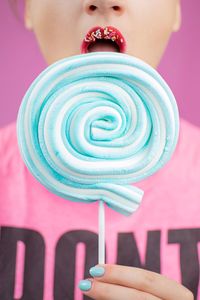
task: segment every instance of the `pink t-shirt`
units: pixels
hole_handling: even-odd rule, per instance
[[[21,159],[17,144],[15,123],[0,130],[0,228],[1,232],[0,241],[0,299],[5,300],[16,299],[31,300],[46,300],[85,299],[77,287],[77,283],[80,279],[88,277],[88,269],[97,263],[98,229],[98,203],[89,204],[70,202],[50,193],[31,175]],[[199,273],[200,209],[200,129],[181,119],[180,135],[177,148],[171,160],[160,171],[136,185],[145,191],[143,201],[138,211],[130,217],[126,217],[106,207],[106,251],[107,263],[115,263],[125,265],[141,267],[164,274],[182,283],[193,291],[196,299],[200,299],[200,291],[198,296]]]

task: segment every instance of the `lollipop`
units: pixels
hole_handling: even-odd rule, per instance
[[[31,173],[50,191],[64,198],[74,201],[91,202],[99,200],[105,203],[113,209],[126,215],[132,214],[138,207],[143,196],[143,191],[131,184],[144,179],[159,170],[171,157],[177,143],[179,128],[179,119],[177,106],[173,95],[169,87],[157,72],[147,64],[140,60],[125,54],[108,52],[97,52],[74,56],[59,61],[50,66],[39,75],[32,84],[25,95],[19,111],[17,123],[18,142],[22,156]]]

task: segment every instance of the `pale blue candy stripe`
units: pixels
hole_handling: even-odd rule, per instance
[[[174,96],[167,84],[157,72],[147,64],[140,60],[125,54],[106,52],[96,52],[83,55],[74,56],[59,61],[50,66],[39,75],[31,85],[24,97],[18,115],[17,126],[18,142],[23,159],[31,172],[47,189],[64,198],[74,201],[92,202],[102,200],[115,210],[127,215],[133,213],[139,205],[143,196],[143,191],[128,184],[140,181],[153,174],[166,164],[172,156],[178,140],[179,126],[179,117],[177,105]]]

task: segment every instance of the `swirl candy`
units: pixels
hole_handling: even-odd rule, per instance
[[[144,179],[159,170],[171,157],[178,139],[179,125],[178,111],[175,99],[169,87],[155,70],[142,61],[126,54],[107,52],[95,52],[63,59],[51,65],[36,78],[25,95],[19,111],[17,124],[18,142],[24,161],[31,172],[47,189],[64,198],[74,201],[92,202],[97,200],[101,200],[114,209],[126,215],[133,213],[141,202],[143,191],[130,184]]]

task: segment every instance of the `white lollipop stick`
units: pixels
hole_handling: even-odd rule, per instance
[[[105,210],[104,203],[103,201],[99,201],[99,228],[98,245],[98,263],[101,264],[105,264]]]

